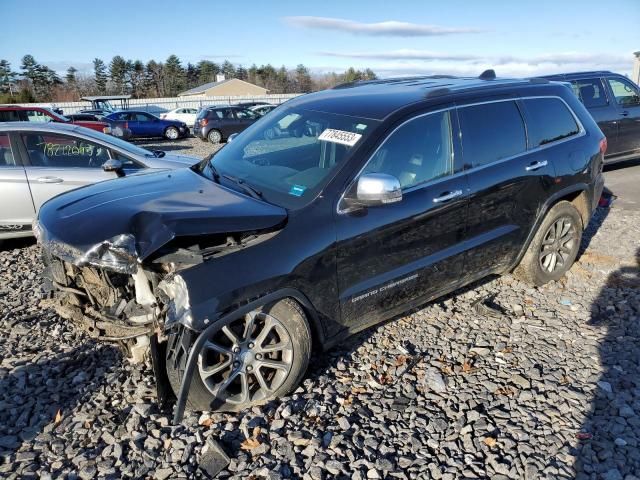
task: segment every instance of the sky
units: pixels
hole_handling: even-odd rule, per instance
[[[127,59],[162,60],[175,53],[184,63],[202,60],[221,61],[225,59],[246,66],[265,63],[292,68],[302,62],[314,72],[342,71],[350,66],[372,69],[381,77],[415,74],[477,75],[487,68],[493,68],[499,76],[528,76],[562,72],[604,69],[630,75],[635,51],[640,51],[640,0],[537,0],[533,1],[513,0],[325,0],[317,2],[240,0],[227,1],[183,0],[114,0],[102,1],[80,0],[0,0],[0,59],[7,59],[17,71],[22,57],[29,52],[39,62],[62,73],[71,65],[83,72],[91,73],[93,59],[99,57],[108,63],[115,54]]]

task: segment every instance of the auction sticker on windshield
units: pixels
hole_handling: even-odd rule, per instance
[[[361,134],[341,130],[331,129],[325,129],[322,133],[318,138],[325,141],[341,144],[349,146],[354,146],[362,136]]]

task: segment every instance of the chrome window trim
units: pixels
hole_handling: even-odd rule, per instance
[[[510,101],[515,102],[521,100],[554,98],[560,100],[569,111],[577,125],[579,130],[576,134],[539,146],[529,149],[517,154],[497,160],[493,162],[463,170],[444,177],[440,177],[435,179],[417,184],[402,190],[405,194],[437,183],[446,180],[452,179],[462,175],[481,170],[490,166],[497,165],[521,156],[537,152],[562,143],[579,138],[586,135],[586,131],[582,123],[576,114],[566,101],[562,97],[555,95],[536,95],[534,96],[525,96],[476,102],[462,105],[457,105],[428,112],[409,118],[393,129],[370,156],[364,165],[354,177],[341,195],[336,206],[336,214],[343,214],[348,213],[354,209],[341,209],[340,206],[346,193],[360,176],[369,163],[392,135],[406,124],[412,121],[425,116],[438,113],[480,105]],[[521,112],[525,134],[527,126],[525,118]],[[455,151],[452,151],[452,155],[455,163]]]

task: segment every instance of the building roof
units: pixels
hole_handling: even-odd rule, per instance
[[[405,77],[347,83],[330,89],[297,97],[288,101],[288,105],[345,115],[381,120],[406,106],[420,102],[440,103],[453,95],[461,92],[496,91],[496,93],[531,84],[549,84],[549,80],[539,79],[507,79],[487,77],[466,78],[440,75],[436,76]]]
[[[182,92],[177,95],[181,96],[186,95],[191,95],[202,94],[207,90],[211,88],[222,84],[227,82],[232,79],[225,79],[225,80],[206,83],[197,87],[195,87],[186,91]]]
[[[263,89],[266,91],[269,89],[267,89],[243,80],[235,78],[231,78],[220,81],[216,81],[207,83],[183,92],[179,93],[178,96],[183,96],[203,94],[211,88],[233,81],[237,82],[241,82],[255,87]]]

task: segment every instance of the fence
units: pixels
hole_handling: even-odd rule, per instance
[[[129,108],[143,110],[152,113],[160,113],[179,108],[189,107],[194,108],[199,108],[205,105],[222,105],[235,104],[241,102],[267,102],[273,104],[280,104],[292,98],[299,96],[301,94],[269,94],[271,95],[253,96],[195,96],[164,98],[129,99]],[[85,101],[79,102],[62,102],[40,103],[22,104],[24,105],[59,108],[63,110],[64,114],[71,114],[76,113],[81,110],[91,108],[90,103]],[[113,105],[117,108],[120,102],[116,101]]]

